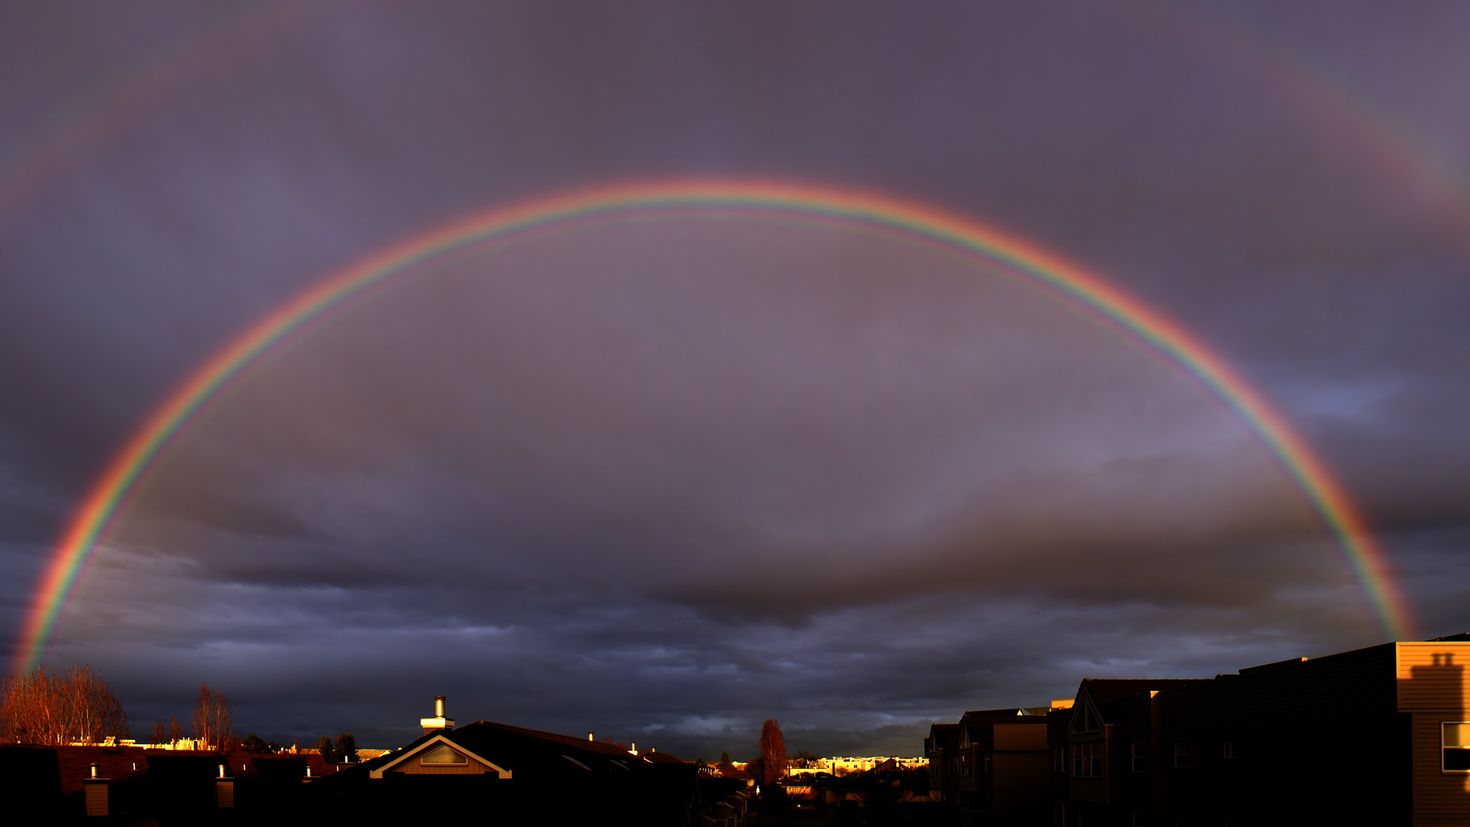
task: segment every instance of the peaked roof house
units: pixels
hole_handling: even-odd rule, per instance
[[[1318,824],[1431,825],[1470,824],[1470,687],[1465,673],[1470,661],[1470,634],[1428,640],[1396,642],[1315,658],[1298,658],[1248,668],[1206,680],[1083,680],[1070,713],[1053,713],[1048,726],[1053,752],[1055,822],[1064,825],[1283,825]]]
[[[1053,771],[1059,782],[1053,785],[1055,823],[1066,825],[1118,824],[1129,825],[1149,823],[1149,814],[1163,810],[1159,802],[1168,792],[1147,773],[1147,767],[1159,765],[1163,758],[1162,718],[1158,698],[1162,692],[1186,687],[1209,679],[1088,679],[1082,680],[1071,708],[1052,713],[1048,736],[1053,750]]]
[[[953,803],[957,801],[958,779],[958,757],[959,723],[932,723],[929,735],[924,740],[924,755],[928,762],[930,790],[939,793],[939,799],[947,803]]]
[[[664,754],[657,763],[614,744],[486,721],[455,727],[452,720],[444,718],[441,698],[434,717],[421,720],[426,733],[400,749],[343,770],[311,787],[314,809],[378,821],[397,820],[418,824],[431,814],[457,815],[466,811],[509,823],[573,823],[583,821],[610,824],[669,825],[687,824],[697,800],[697,767]]]
[[[1163,713],[1168,725],[1171,817],[1190,823],[1233,824],[1369,823],[1379,825],[1470,825],[1470,687],[1464,674],[1470,663],[1470,636],[1457,635],[1428,641],[1395,642],[1316,658],[1298,658],[1244,669],[1200,686],[1163,696]]]
[[[1027,825],[1045,822],[1047,817],[1046,799],[1049,765],[1046,715],[1031,714],[1025,709],[1005,708],[965,712],[958,725],[959,776],[957,801],[962,825]]]

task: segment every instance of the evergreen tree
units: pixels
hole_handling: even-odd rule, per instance
[[[358,751],[353,732],[343,732],[337,737],[334,750],[334,754],[339,762],[346,763],[354,763],[358,761]]]
[[[337,762],[332,739],[328,736],[324,735],[318,740],[317,749],[321,754],[324,760],[329,764]]]

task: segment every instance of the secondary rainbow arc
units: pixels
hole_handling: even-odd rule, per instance
[[[1256,432],[1310,502],[1343,551],[1387,635],[1398,640],[1409,634],[1414,624],[1367,525],[1325,465],[1268,401],[1200,340],[1171,319],[1080,266],[1024,240],[932,206],[881,193],[777,181],[682,179],[604,186],[542,198],[480,212],[401,241],[317,281],[254,324],[205,361],[158,405],[105,468],[68,524],[48,563],[27,618],[15,667],[20,672],[36,666],[81,571],[123,503],[169,443],[202,407],[255,360],[344,300],[448,251],[574,219],[645,210],[708,207],[764,213],[803,215],[855,222],[986,258],[1054,290],[1102,316],[1193,373],[1246,424]]]

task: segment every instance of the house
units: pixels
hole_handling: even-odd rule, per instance
[[[1066,827],[1109,824],[1138,825],[1149,823],[1149,814],[1162,811],[1159,801],[1167,792],[1150,772],[1160,764],[1163,741],[1159,696],[1166,691],[1188,687],[1209,679],[1088,679],[1084,679],[1070,708],[1049,714],[1048,738],[1052,754],[1053,822]]]
[[[1470,637],[1459,635],[1430,641],[1396,642],[1313,659],[1299,658],[1250,668],[1163,698],[1163,715],[1168,724],[1169,815],[1182,823],[1209,825],[1231,824],[1368,823],[1379,825],[1470,824],[1470,691],[1464,672],[1470,661]]]
[[[948,803],[957,803],[958,789],[958,757],[959,723],[933,723],[924,743],[924,755],[928,762],[930,790],[939,794],[939,800]]]
[[[1054,824],[1082,827],[1098,825],[1290,825],[1316,823],[1395,825],[1470,824],[1470,691],[1464,667],[1470,660],[1470,635],[1457,635],[1426,641],[1395,642],[1317,658],[1298,658],[1249,668],[1210,679],[1083,680],[1071,711],[1048,716],[1048,737],[1053,750],[1052,808]]]
[[[1050,768],[1046,715],[1028,714],[1025,709],[1007,708],[965,712],[959,722],[956,750],[958,757],[957,801],[962,825],[1028,825],[1044,822],[1047,817],[1046,796]]]
[[[457,727],[443,715],[441,698],[434,717],[421,720],[425,733],[402,748],[360,764],[340,769],[335,775],[311,786],[308,806],[315,811],[381,822],[421,823],[431,816],[476,813],[507,823],[582,823],[661,825],[687,824],[699,802],[696,766],[665,754],[654,760],[614,744],[485,721]]]
[[[318,778],[334,770],[317,755],[270,755],[146,749],[135,746],[60,746],[0,745],[0,799],[6,802],[6,814],[21,823],[52,824],[82,819],[85,815],[108,816],[114,821],[203,823],[229,816],[250,819],[292,808],[311,769]]]

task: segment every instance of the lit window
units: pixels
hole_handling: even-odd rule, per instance
[[[1465,773],[1470,772],[1470,722],[1444,722],[1442,726],[1442,771],[1447,772]]]

